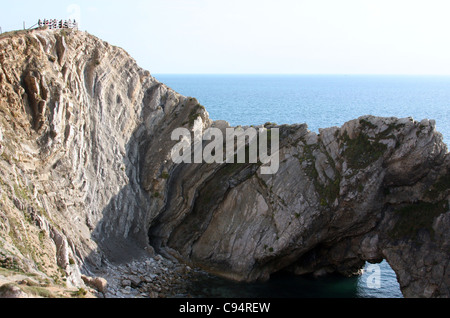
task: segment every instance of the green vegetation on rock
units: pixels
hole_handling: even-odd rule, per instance
[[[410,204],[393,212],[398,216],[398,220],[389,234],[394,239],[416,239],[420,230],[427,230],[432,238],[434,237],[434,231],[432,226],[435,218],[449,210],[449,205],[447,199],[436,203],[420,202],[416,204]]]
[[[306,174],[313,182],[316,190],[320,198],[320,204],[322,207],[326,207],[332,204],[337,198],[339,196],[341,179],[341,175],[337,169],[334,161],[331,156],[327,153],[325,149],[322,151],[326,154],[329,165],[332,167],[335,175],[334,179],[329,178],[325,173],[324,176],[326,178],[326,182],[324,185],[319,179],[319,172],[317,171],[315,163],[316,159],[314,155],[314,151],[319,150],[319,144],[307,145],[306,142],[303,148],[303,155],[298,157],[299,161],[302,165]]]
[[[428,197],[433,200],[438,198],[440,194],[450,189],[450,171],[446,174],[441,176],[432,186],[427,194]]]
[[[194,107],[191,111],[189,115],[189,126],[192,127],[193,127],[195,120],[200,116],[200,112],[205,110],[205,107],[199,104],[198,104],[194,106]]]
[[[345,146],[344,155],[350,168],[355,169],[364,169],[377,160],[382,156],[387,149],[387,145],[386,145],[375,140],[371,141],[367,135],[360,133],[355,139],[351,139],[345,131],[343,137]]]

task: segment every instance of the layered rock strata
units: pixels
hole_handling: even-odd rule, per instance
[[[0,177],[1,201],[0,256],[9,263],[4,265],[47,276],[73,286],[82,286],[81,273],[91,276],[108,264],[129,262],[135,257],[154,256],[154,251],[215,274],[240,281],[267,279],[276,271],[287,269],[297,274],[312,273],[319,275],[336,271],[346,275],[353,275],[367,262],[378,262],[385,258],[395,271],[404,296],[429,297],[449,296],[450,157],[433,120],[362,117],[338,127],[322,129],[318,134],[308,130],[306,125],[293,125],[256,127],[280,131],[280,169],[275,175],[262,175],[259,164],[175,164],[169,155],[176,142],[170,139],[172,131],[180,126],[188,129],[227,128],[227,122],[210,120],[207,111],[193,98],[181,96],[140,68],[126,52],[86,33],[72,30],[40,30],[0,36]]]

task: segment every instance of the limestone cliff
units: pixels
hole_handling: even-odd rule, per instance
[[[266,126],[280,129],[280,169],[275,175],[260,175],[258,164],[174,164],[170,159],[170,150],[175,143],[170,137],[174,128],[196,126],[226,128],[226,122],[212,122],[203,106],[195,99],[182,96],[156,80],[124,51],[83,32],[39,30],[0,37],[0,197],[0,260],[4,265],[65,281],[72,286],[81,286],[80,272],[91,274],[109,262],[126,262],[136,256],[151,255],[154,247],[160,253],[225,277],[245,281],[267,278],[276,271],[287,269],[299,274],[339,272],[348,275],[355,273],[366,261],[377,262],[385,258],[396,272],[404,295],[426,297],[449,296],[450,155],[432,120],[362,117],[339,127],[323,129],[317,134],[309,131],[306,125]]]

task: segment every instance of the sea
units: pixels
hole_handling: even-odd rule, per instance
[[[366,115],[403,118],[410,117],[417,121],[424,119],[434,119],[436,123],[436,130],[440,132],[447,145],[450,140],[450,76],[393,76],[371,75],[195,75],[155,74],[154,77],[184,96],[195,97],[207,110],[212,120],[226,120],[233,126],[259,125],[269,122],[280,124],[307,124],[310,130],[317,132],[321,128],[343,125],[347,121]],[[237,283],[209,275],[203,276],[192,282],[189,293],[197,297],[235,297],[239,298],[268,297],[301,298],[401,298],[402,296],[395,274],[387,262],[383,261],[377,268],[367,263],[361,276],[349,278],[334,275],[318,278],[306,276],[293,276],[286,273],[277,273],[268,282],[245,284]]]

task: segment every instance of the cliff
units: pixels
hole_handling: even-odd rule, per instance
[[[85,286],[80,274],[94,275],[108,264],[131,262],[134,258],[154,256],[154,250],[165,256],[228,278],[243,281],[266,279],[275,272],[286,268],[298,274],[311,273],[319,275],[336,271],[346,275],[355,274],[367,261],[378,262],[385,258],[395,271],[404,295],[414,297],[449,297],[449,271],[450,179],[450,156],[432,120],[363,117],[349,122],[342,126],[323,129],[317,134],[308,130],[306,125],[265,126],[269,129],[280,129],[280,168],[275,175],[262,175],[259,164],[175,164],[169,157],[175,142],[170,139],[175,128],[228,128],[228,123],[211,121],[205,108],[195,99],[182,96],[158,81],[142,68],[124,51],[83,32],[68,30],[40,30],[0,36],[0,197],[0,260],[2,267],[35,274],[74,287]]]

